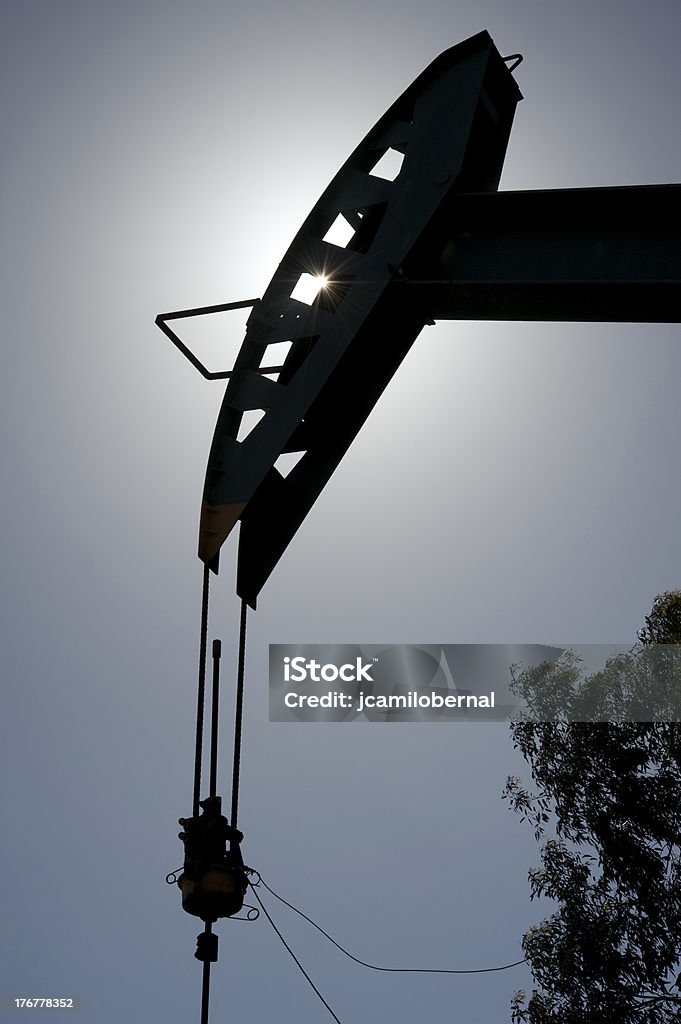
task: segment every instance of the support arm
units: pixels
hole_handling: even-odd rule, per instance
[[[427,319],[642,322],[679,322],[681,318],[681,184],[555,190],[461,194],[453,202],[450,236],[438,246],[439,258],[407,267],[394,283],[396,291],[406,291]]]

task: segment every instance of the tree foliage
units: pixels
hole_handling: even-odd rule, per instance
[[[668,1024],[681,1021],[681,734],[678,718],[680,649],[652,649],[652,644],[681,644],[681,591],[658,596],[635,648],[626,656],[610,661],[601,672],[583,681],[579,661],[569,653],[557,662],[521,673],[514,685],[533,713],[512,725],[513,740],[530,766],[535,792],[528,791],[516,777],[508,780],[505,794],[513,808],[532,825],[541,848],[541,866],[529,872],[531,897],[553,899],[556,908],[549,918],[526,933],[522,944],[537,986],[529,998],[521,991],[513,998],[513,1024]],[[631,721],[651,702],[657,709],[654,721]],[[594,721],[574,721],[586,705]]]

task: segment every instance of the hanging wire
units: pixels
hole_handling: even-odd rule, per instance
[[[289,945],[288,944],[274,922],[261,900],[253,884],[249,882],[255,896],[264,914],[287,951],[317,996],[337,1023],[342,1024],[338,1017],[316,986]]]
[[[242,726],[245,660],[247,604],[245,599],[242,599],[241,606],[239,640],[237,686],[235,717],[234,748],[234,754],[232,780],[232,798],[230,823],[233,828],[237,828],[240,770]]]
[[[356,957],[343,947],[319,925],[307,915],[282,897],[267,885],[258,872],[249,869],[249,873],[258,875],[258,879],[255,883],[249,882],[255,893],[255,886],[262,884],[275,898],[295,912],[314,927],[345,955],[352,960],[362,966],[377,971],[395,973],[427,973],[450,974],[476,974],[503,971],[527,963],[526,958],[503,966],[478,969],[464,969],[398,968],[383,967],[371,964]]]
[[[194,818],[198,817],[200,796],[203,729],[205,693],[207,639],[209,588],[209,570],[208,565],[204,565],[203,576],[202,601],[200,636],[199,671],[198,683],[195,758],[193,801],[193,809],[192,814]]]

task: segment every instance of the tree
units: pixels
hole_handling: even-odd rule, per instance
[[[514,810],[533,826],[541,850],[541,867],[529,871],[531,898],[544,897],[556,902],[554,913],[523,936],[523,948],[537,985],[529,999],[520,991],[512,1000],[513,1024],[666,1024],[681,1021],[681,746],[680,707],[681,649],[654,645],[681,644],[681,591],[659,595],[631,653],[608,662],[603,670],[583,681],[579,662],[570,652],[557,662],[521,673],[514,682],[530,713],[511,725],[513,741],[530,765],[535,792],[531,794],[517,778],[509,778],[505,794]]]

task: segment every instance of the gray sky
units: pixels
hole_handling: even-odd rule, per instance
[[[198,1021],[200,968],[192,956],[197,927],[162,878],[182,861],[176,818],[190,812],[201,566],[195,555],[203,472],[223,387],[202,381],[153,326],[156,312],[260,295],[307,211],[350,151],[395,97],[441,50],[486,27],[502,52],[526,55],[516,75],[523,93],[500,187],[509,189],[679,181],[678,2],[492,0],[461,3],[273,3],[27,2],[4,13],[1,52],[3,367],[2,381],[3,633],[2,785],[4,886],[0,990],[6,994],[80,994],[82,1023]],[[625,642],[633,638],[655,594],[679,584],[678,384],[681,359],[677,326],[457,323],[431,327],[419,339],[272,577],[250,622],[241,814],[246,861],[360,957],[391,966],[488,967],[518,959],[520,934],[540,913],[528,900],[527,868],[538,860],[531,838],[499,799],[505,776],[522,770],[503,727],[275,725],[267,722],[266,650],[269,643]],[[271,911],[344,1024],[373,1019],[484,1024],[508,1020],[511,993],[529,981],[526,971],[466,978],[371,975],[349,962],[274,903]],[[327,1019],[263,919],[256,924],[221,923],[220,961],[213,973],[213,1020]],[[232,542],[227,543],[213,596],[210,634],[224,641],[225,689],[237,624]],[[429,405],[419,396],[436,379]]]

